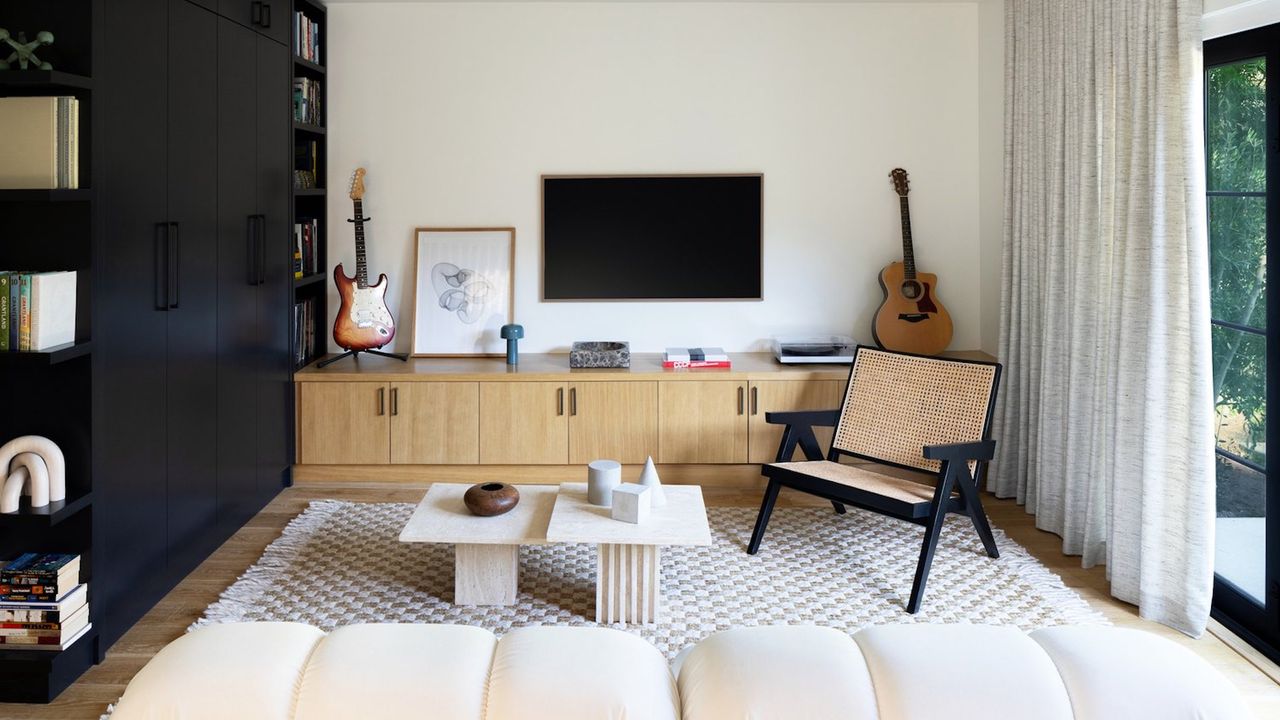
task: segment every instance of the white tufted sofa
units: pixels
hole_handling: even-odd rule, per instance
[[[1010,628],[966,625],[911,625],[872,627],[851,635],[810,625],[746,628],[721,632],[684,651],[671,666],[655,648],[636,636],[610,629],[546,626],[513,630],[500,639],[482,628],[437,625],[352,625],[328,633],[297,623],[248,623],[210,626],[193,632],[168,645],[135,676],[111,720],[259,720],[429,719],[434,720],[768,720],[773,718],[875,720],[1068,720],[1236,720],[1251,717],[1233,687],[1218,672],[1186,648],[1141,631],[1086,626],[1045,629],[1026,634]]]

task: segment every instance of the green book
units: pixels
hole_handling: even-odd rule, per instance
[[[0,272],[0,352],[10,350],[9,331],[11,321],[10,300],[10,279],[12,275],[6,272]]]
[[[17,350],[25,352],[30,351],[31,335],[31,273],[21,273],[19,277],[20,286],[19,291],[18,314],[18,345]]]

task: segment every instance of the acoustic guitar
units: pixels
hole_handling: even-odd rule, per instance
[[[332,330],[336,344],[348,351],[368,351],[385,346],[391,342],[395,335],[394,321],[386,305],[385,298],[388,288],[388,280],[385,274],[380,275],[377,283],[371,286],[368,282],[364,225],[367,219],[363,215],[362,202],[365,192],[364,183],[365,169],[359,167],[352,176],[349,196],[354,205],[354,223],[356,254],[356,273],[353,278],[346,275],[342,264],[336,265],[333,278],[342,301]]]
[[[890,174],[892,185],[899,197],[904,261],[891,263],[881,270],[878,280],[885,297],[875,314],[873,325],[873,336],[877,344],[886,349],[929,355],[937,354],[946,349],[952,339],[953,327],[951,317],[936,295],[937,278],[935,274],[918,272],[915,265],[908,198],[909,188],[908,174],[903,168],[896,168]]]

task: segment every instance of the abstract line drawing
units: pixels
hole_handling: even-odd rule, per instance
[[[488,281],[473,270],[462,268],[455,264],[446,262],[438,262],[431,269],[431,280],[432,286],[438,297],[438,306],[448,312],[454,314],[463,324],[473,324],[484,317],[486,304],[492,293],[492,287]]]

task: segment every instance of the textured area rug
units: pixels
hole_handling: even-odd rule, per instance
[[[1074,623],[1107,624],[1103,616],[1020,546],[996,529],[1001,558],[988,559],[968,519],[953,515],[943,532],[921,611],[913,616],[903,610],[911,586],[923,528],[853,509],[841,517],[829,509],[776,509],[759,554],[750,557],[745,551],[756,513],[755,508],[708,508],[713,545],[662,549],[663,620],[648,626],[615,626],[645,637],[669,657],[710,634],[731,627],[771,624],[815,624],[852,632],[866,625],[910,622],[979,623],[1017,626],[1023,629]],[[454,607],[452,545],[404,544],[396,539],[415,506],[406,504],[318,501],[293,520],[257,563],[224,592],[195,625],[243,621],[282,620],[306,622],[325,629],[361,622],[453,623],[482,626],[500,634],[510,628],[529,625],[594,625],[595,546],[559,544],[521,548],[518,604],[504,607]]]

